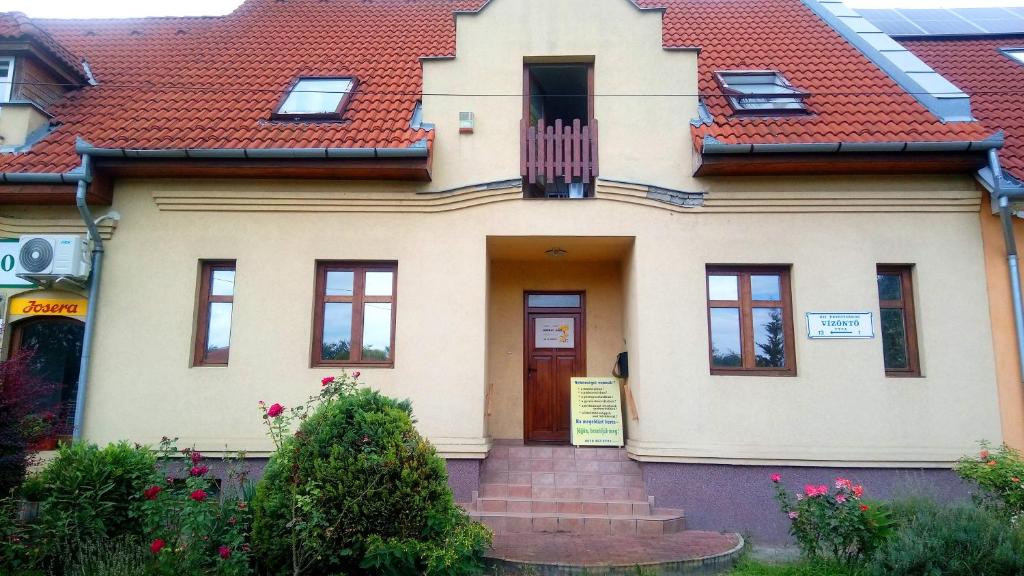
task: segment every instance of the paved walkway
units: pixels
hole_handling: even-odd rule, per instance
[[[742,539],[736,534],[698,531],[685,531],[656,537],[536,533],[500,534],[495,536],[492,549],[486,556],[492,559],[515,563],[555,566],[589,567],[628,566],[687,562],[703,558],[722,555],[735,551]]]

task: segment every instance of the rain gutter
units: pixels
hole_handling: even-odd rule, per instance
[[[1011,287],[1011,293],[1017,342],[1018,364],[1020,380],[1024,382],[1024,298],[1022,294],[1017,248],[1010,205],[1011,200],[1024,200],[1024,191],[1018,188],[1012,191],[1004,188],[1005,179],[1000,165],[997,149],[992,149],[988,151],[989,168],[991,172],[993,191],[998,207],[1007,255],[1007,261]]]

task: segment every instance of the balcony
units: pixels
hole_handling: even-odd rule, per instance
[[[521,169],[526,195],[532,197],[557,198],[581,198],[592,196],[593,184],[599,173],[598,150],[598,128],[596,119],[590,119],[584,126],[578,118],[569,125],[558,119],[546,125],[543,119],[538,120],[535,126],[525,119],[521,123]]]

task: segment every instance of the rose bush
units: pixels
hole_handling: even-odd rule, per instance
[[[782,475],[772,474],[771,479],[775,487],[776,499],[782,511],[790,519],[790,532],[797,542],[803,556],[808,560],[833,559],[848,565],[855,563],[867,556],[881,544],[892,531],[892,524],[888,510],[881,504],[869,504],[862,501],[864,488],[844,478],[836,478],[831,486],[807,484],[794,499],[782,484]]]
[[[1024,460],[1019,452],[1005,445],[993,450],[988,444],[983,442],[978,456],[961,458],[955,466],[955,470],[961,477],[978,485],[983,490],[974,496],[978,504],[988,509],[1004,514],[1016,524],[1024,514]]]
[[[250,520],[250,507],[244,500],[225,496],[222,500],[211,496],[219,491],[215,480],[209,476],[210,468],[202,463],[202,454],[191,449],[177,450],[173,439],[163,438],[159,449],[161,470],[172,472],[176,461],[181,472],[165,477],[162,484],[154,484],[141,491],[142,498],[141,515],[154,565],[153,573],[168,576],[184,574],[197,575],[237,576],[251,573],[247,537]]]

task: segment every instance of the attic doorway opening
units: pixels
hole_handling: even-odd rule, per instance
[[[523,152],[524,156],[525,196],[535,198],[582,198],[592,196],[593,177],[596,173],[596,123],[594,119],[593,64],[589,62],[577,63],[527,63],[524,68]]]

